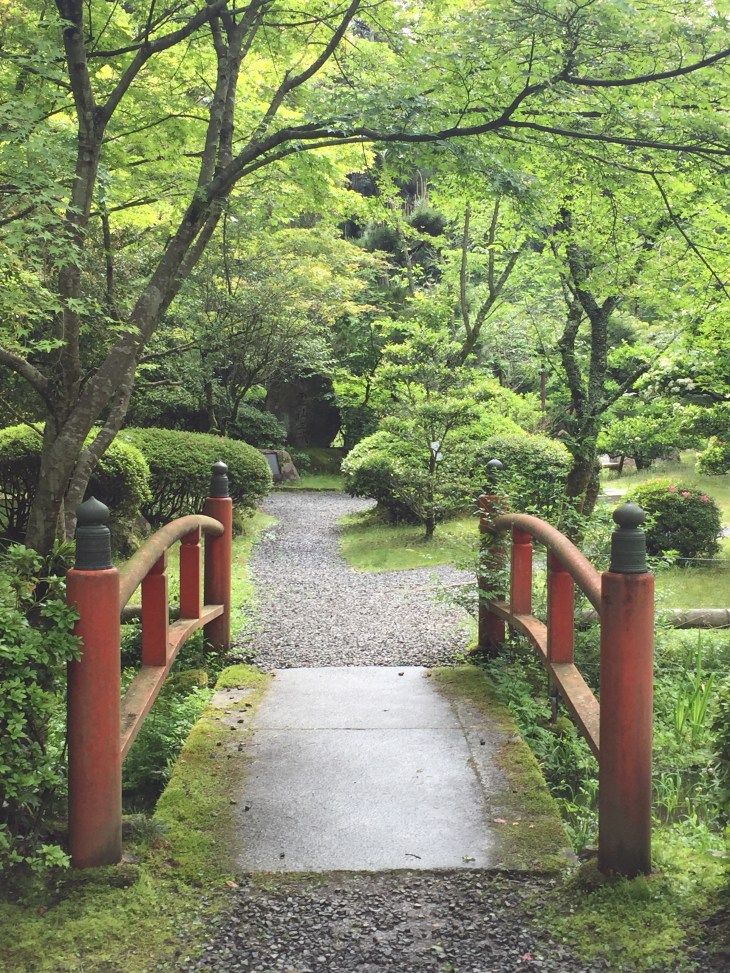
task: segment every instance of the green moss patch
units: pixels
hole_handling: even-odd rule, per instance
[[[598,872],[595,860],[585,863],[547,905],[545,919],[547,926],[589,961],[607,960],[611,969],[690,971],[704,968],[702,960],[691,955],[696,947],[709,955],[718,955],[723,947],[717,940],[727,925],[712,919],[713,913],[719,916],[726,893],[726,861],[718,850],[699,850],[695,844],[665,829],[655,834],[655,856],[662,872],[630,880],[608,880]]]
[[[238,793],[246,767],[238,752],[231,758],[230,728],[221,709],[210,706],[190,734],[151,821],[133,823],[123,863],[115,867],[59,874],[42,886],[28,887],[17,902],[0,902],[0,970],[34,973],[144,973],[152,969],[172,969],[178,958],[189,955],[203,942],[211,917],[223,907],[228,884],[234,880],[229,848],[234,825],[232,795]],[[221,672],[216,688],[245,690],[245,701],[227,703],[228,709],[240,708],[250,719],[271,678],[253,667],[238,664]],[[237,731],[235,743],[240,744],[242,734]]]
[[[481,778],[485,772],[479,765],[483,746],[487,779],[483,781],[494,829],[499,838],[499,858],[501,866],[507,869],[551,872],[565,870],[569,861],[569,842],[556,803],[550,794],[539,766],[527,744],[523,741],[507,708],[498,700],[495,688],[484,671],[472,665],[431,670],[438,689],[454,706],[472,746],[475,770]],[[497,774],[489,773],[488,763],[490,759],[497,767]]]

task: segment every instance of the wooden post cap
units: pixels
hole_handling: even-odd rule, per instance
[[[113,567],[111,552],[111,532],[108,526],[110,515],[109,508],[95,497],[90,497],[76,509],[77,524],[75,533],[76,543],[76,551],[75,566],[77,570],[103,570]]]
[[[210,485],[209,497],[229,497],[228,467],[223,461],[219,460],[213,464]]]
[[[613,519],[617,525],[611,537],[611,557],[609,571],[616,573],[639,574],[648,572],[646,557],[646,536],[642,526],[646,519],[646,512],[635,503],[628,502],[618,507],[613,513]]]

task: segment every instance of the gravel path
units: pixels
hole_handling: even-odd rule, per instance
[[[543,930],[533,911],[557,884],[555,878],[472,870],[458,871],[341,872],[240,876],[228,908],[212,926],[201,956],[193,961],[179,954],[180,970],[213,973],[383,973],[512,973],[518,971],[588,973],[609,968],[580,962]],[[265,668],[384,665],[431,665],[450,661],[466,647],[468,637],[463,612],[437,596],[441,585],[468,579],[470,575],[447,568],[378,573],[355,573],[339,553],[337,521],[344,515],[369,508],[369,503],[332,493],[281,492],[268,498],[264,509],[279,519],[253,549],[252,570],[258,601],[256,617],[237,644],[236,654]]]
[[[609,965],[585,965],[539,927],[527,899],[544,900],[554,886],[554,879],[516,877],[480,872],[436,873],[395,873],[379,874],[336,874],[323,881],[309,877],[264,879],[261,885],[247,878],[236,893],[233,915],[222,922],[200,959],[182,964],[185,971],[268,973],[380,973],[385,970],[400,973],[508,973],[535,971],[575,973],[610,969]]]
[[[265,502],[264,510],[279,520],[254,546],[251,566],[258,599],[255,619],[239,639],[236,652],[264,668],[358,665],[432,665],[453,661],[455,654],[467,648],[468,636],[464,611],[436,597],[441,584],[470,579],[468,574],[446,567],[375,573],[356,573],[339,553],[338,524],[340,517],[370,508],[373,502],[354,499],[338,493],[289,491],[272,494]]]

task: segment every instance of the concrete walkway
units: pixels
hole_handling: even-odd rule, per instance
[[[241,817],[241,867],[251,871],[299,871],[470,868],[489,868],[494,862],[493,837],[470,747],[455,711],[437,691],[424,668],[358,667],[280,670],[255,719],[248,772]]]

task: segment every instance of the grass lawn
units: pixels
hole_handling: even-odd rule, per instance
[[[477,547],[479,534],[476,516],[466,515],[438,525],[434,537],[429,541],[425,540],[423,527],[411,525],[389,525],[373,510],[344,517],[341,522],[341,549],[344,556],[355,569],[361,571],[386,571],[428,567],[449,564],[460,566],[470,566]]]
[[[431,541],[425,541],[422,527],[410,525],[389,525],[373,510],[344,517],[341,521],[341,550],[347,561],[358,571],[387,571],[429,567],[447,564],[472,570],[478,542],[477,520],[475,516],[466,515],[439,525]],[[657,603],[664,608],[724,608],[730,604],[730,538],[722,541],[721,563],[699,567],[669,567],[660,569],[656,575]],[[535,574],[541,569],[536,565]]]
[[[299,480],[282,484],[276,487],[277,490],[304,490],[327,491],[343,491],[343,478],[339,473],[316,472],[302,474]]]
[[[726,607],[730,604],[730,538],[725,538],[721,543],[721,549],[717,556],[718,563],[699,566],[662,568],[658,571],[656,580],[658,600],[663,607],[687,608]],[[649,469],[618,477],[612,471],[604,474],[604,487],[611,490],[629,491],[632,487],[658,477],[669,477],[687,484],[706,493],[714,499],[720,508],[723,525],[730,525],[730,475],[716,476],[703,476],[695,472],[695,451],[682,452],[680,462],[655,462]]]

